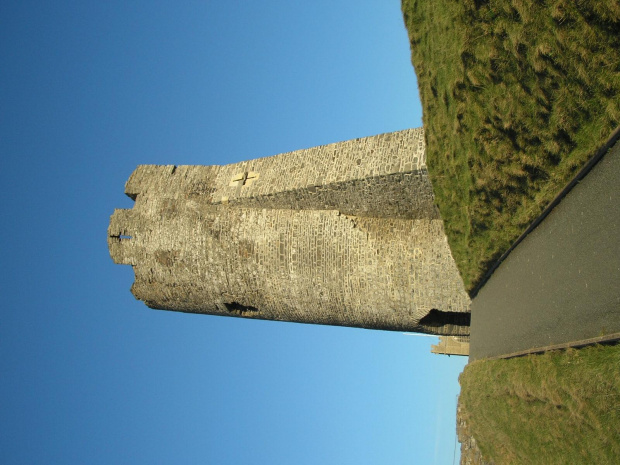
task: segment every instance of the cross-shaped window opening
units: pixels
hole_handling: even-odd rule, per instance
[[[229,185],[231,186],[235,186],[239,188],[245,185],[249,185],[259,177],[259,174],[255,172],[249,172],[245,171],[247,172],[240,173],[234,176],[231,181]]]

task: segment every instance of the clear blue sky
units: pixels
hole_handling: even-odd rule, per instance
[[[138,164],[222,164],[421,125],[421,111],[399,1],[179,1],[4,0],[0,6],[0,135],[2,203],[1,254],[4,269],[0,331],[0,462],[9,464],[55,463],[62,464],[451,464],[454,450],[457,377],[466,360],[429,354],[435,339],[393,333],[182,314],[148,309],[128,292],[133,279],[131,267],[113,264],[107,251],[106,230],[112,209],[132,206],[122,192],[127,177]]]

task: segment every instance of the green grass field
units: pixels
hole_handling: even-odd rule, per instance
[[[417,74],[426,131],[428,168],[453,254],[468,290],[474,288],[489,268],[581,168],[620,123],[620,3],[616,0],[553,0],[545,1],[523,0],[402,0],[402,8],[411,43],[413,65]]]
[[[476,361],[468,365],[460,376],[461,390],[460,402],[467,421],[485,459],[492,459],[498,464],[620,464],[620,345],[591,347],[504,360]]]
[[[620,3],[616,0],[402,0],[402,9],[411,44],[412,60],[418,79],[426,137],[428,169],[453,254],[469,292],[476,287],[487,271],[601,146],[620,123]],[[501,464],[620,464],[620,346],[606,346],[494,361],[477,361],[467,366],[461,377],[460,403],[468,424],[485,457]]]

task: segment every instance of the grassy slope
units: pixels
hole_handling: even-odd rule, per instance
[[[504,464],[612,464],[620,463],[620,345],[610,347],[593,347],[505,360],[472,362],[460,376],[462,391],[459,401],[466,413],[466,418],[485,458]]]
[[[615,0],[549,0],[544,2],[531,0],[402,0],[402,8],[411,43],[413,64],[417,73],[426,130],[428,168],[453,254],[468,289],[474,288],[486,271],[577,172],[620,122],[620,4]]]

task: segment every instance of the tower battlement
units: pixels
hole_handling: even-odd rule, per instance
[[[470,333],[464,319],[454,317],[469,311],[469,300],[449,249],[426,170],[422,129],[411,129],[222,166],[139,166],[129,178],[124,192],[136,201],[133,208],[113,212],[107,238],[114,262],[132,265],[135,275],[132,293],[152,308],[219,315],[452,335]]]

